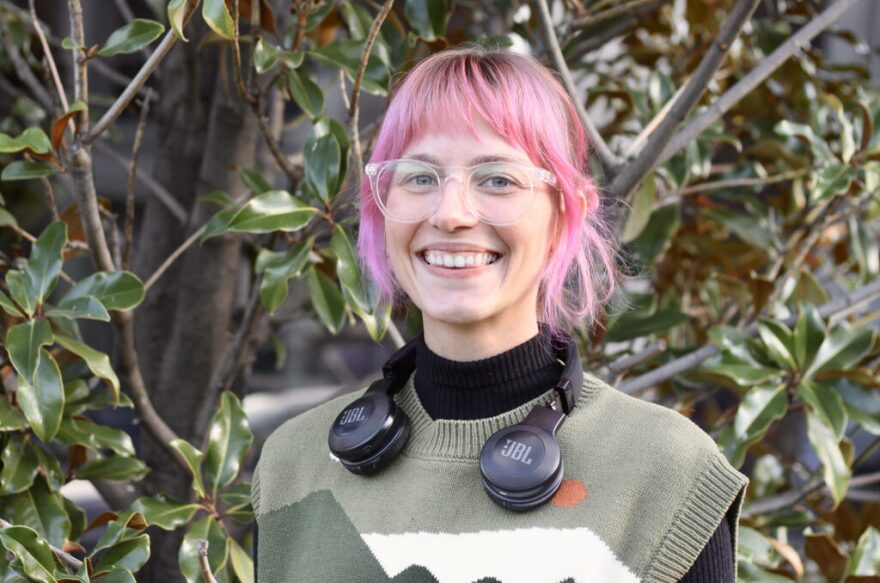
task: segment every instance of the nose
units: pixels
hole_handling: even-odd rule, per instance
[[[441,187],[440,200],[436,209],[429,219],[429,224],[439,229],[450,232],[463,227],[471,227],[479,223],[479,219],[469,210],[466,198],[466,183],[457,176],[447,176]],[[450,181],[457,183],[452,192],[449,192]]]

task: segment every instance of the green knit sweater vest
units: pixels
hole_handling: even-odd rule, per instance
[[[395,399],[412,420],[413,432],[402,454],[377,476],[353,476],[328,454],[327,435],[334,417],[363,391],[343,396],[284,423],[266,441],[253,480],[252,498],[260,534],[258,563],[260,583],[389,581],[459,583],[554,583],[566,581],[597,583],[675,583],[687,572],[730,507],[738,520],[747,478],[730,466],[711,438],[687,418],[674,411],[624,394],[587,374],[577,407],[557,434],[565,465],[565,481],[550,503],[527,513],[508,512],[491,502],[480,485],[478,459],[482,445],[497,429],[522,421],[534,404],[546,402],[551,393],[497,417],[465,421],[432,419],[421,406],[411,379]],[[734,549],[739,531],[734,522]]]

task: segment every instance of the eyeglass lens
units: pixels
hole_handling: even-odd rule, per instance
[[[386,214],[393,219],[408,222],[414,222],[429,217],[438,205],[448,179],[461,180],[465,175],[442,176],[444,170],[414,161],[401,160],[392,162],[383,167],[375,179],[374,186],[378,199]],[[522,218],[528,210],[533,194],[532,178],[528,170],[515,164],[503,163],[490,163],[475,167],[470,173],[466,187],[471,209],[480,219],[493,224],[512,223]]]

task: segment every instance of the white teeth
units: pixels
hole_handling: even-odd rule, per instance
[[[440,265],[449,268],[459,268],[488,265],[494,262],[498,259],[498,255],[490,253],[447,253],[439,251],[426,251],[423,256],[428,264],[435,265]]]

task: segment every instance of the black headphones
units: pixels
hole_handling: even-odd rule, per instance
[[[496,504],[513,511],[526,511],[540,506],[553,496],[562,482],[564,466],[556,434],[566,417],[575,407],[583,382],[583,370],[577,347],[571,338],[566,337],[561,344],[553,343],[555,355],[565,363],[560,379],[554,387],[557,397],[548,405],[536,405],[522,423],[503,428],[491,436],[482,449],[480,456],[481,481],[486,492]],[[394,353],[383,366],[383,378],[371,384],[364,395],[347,406],[336,418],[329,432],[329,449],[345,468],[355,474],[372,475],[391,462],[404,447],[411,432],[411,421],[393,399],[393,395],[402,389],[415,369],[416,338]],[[561,412],[554,407],[561,403]]]

